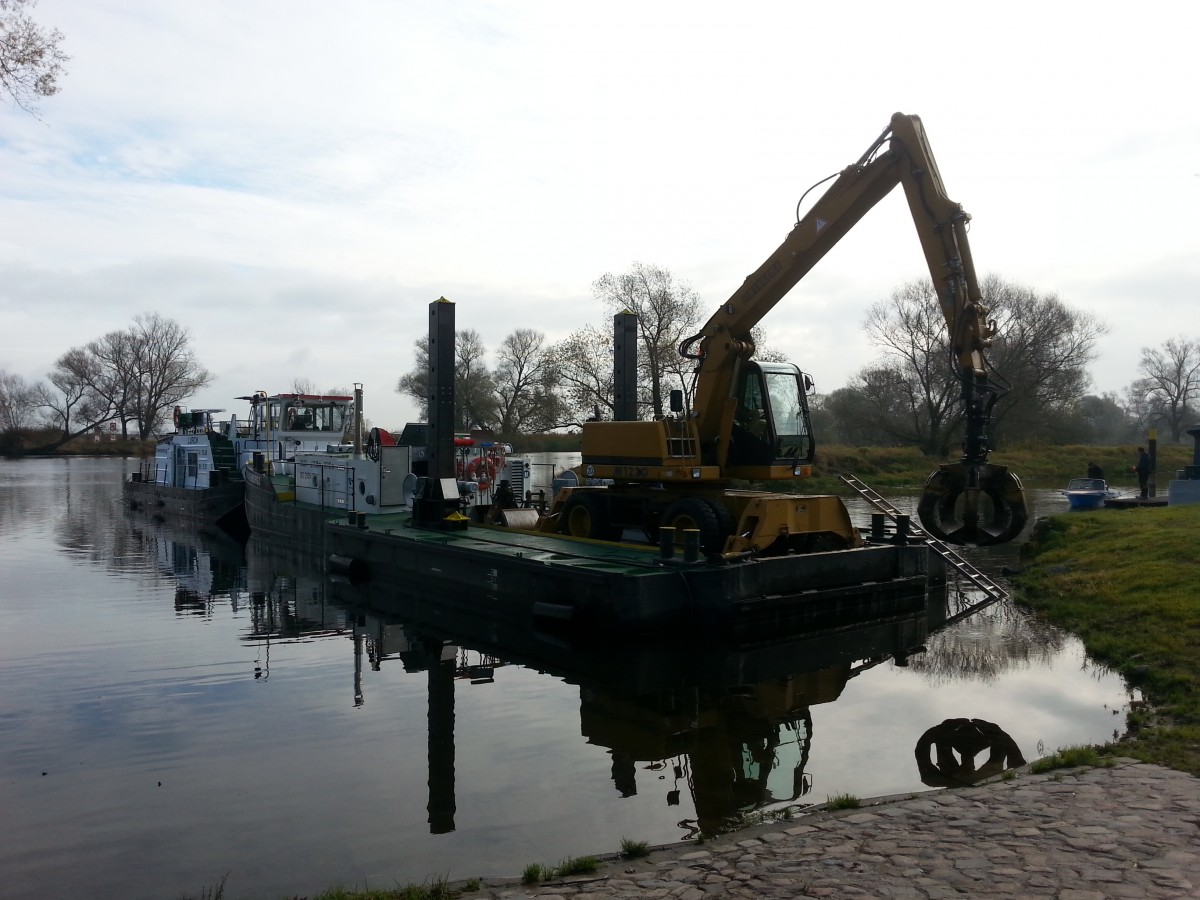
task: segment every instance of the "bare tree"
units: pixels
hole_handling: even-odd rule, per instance
[[[1135,440],[1138,432],[1137,423],[1126,407],[1122,405],[1115,393],[1107,392],[1100,395],[1085,395],[1076,405],[1074,416],[1078,423],[1079,433],[1076,439],[1081,443],[1103,445],[1115,445]]]
[[[1162,426],[1171,432],[1172,441],[1178,443],[1196,413],[1196,399],[1200,391],[1200,340],[1181,337],[1167,339],[1160,348],[1143,348],[1139,368],[1143,377],[1136,380],[1129,389],[1130,404],[1148,428]]]
[[[165,419],[166,413],[212,380],[213,374],[200,365],[191,348],[191,337],[188,329],[171,319],[165,318],[156,313],[137,315],[129,332],[136,377],[132,401],[123,407],[123,413],[133,412],[138,424],[140,438],[144,440]]]
[[[414,339],[414,366],[410,371],[401,375],[398,379],[395,389],[397,393],[408,397],[416,403],[418,410],[418,417],[423,421],[428,421],[429,411],[429,343],[426,334]]]
[[[30,18],[27,11],[36,6],[36,0],[0,0],[0,89],[20,108],[36,116],[38,98],[49,97],[59,92],[59,78],[66,74],[65,63],[71,58],[59,49],[59,43],[64,37],[58,30],[42,28]]]
[[[664,399],[669,390],[667,382],[675,383],[686,392],[690,389],[692,364],[678,355],[678,348],[682,340],[696,332],[701,321],[700,298],[688,284],[676,281],[671,272],[664,268],[636,262],[622,275],[605,274],[592,285],[594,293],[608,311],[614,314],[628,310],[638,317],[639,341],[639,368],[647,384],[649,404],[655,418],[664,414]]]
[[[1078,417],[1072,413],[1089,385],[1086,367],[1094,357],[1094,345],[1106,328],[1091,316],[1070,309],[1055,294],[1042,294],[991,275],[981,285],[981,290],[1000,328],[989,357],[998,381],[1008,388],[1003,404],[995,411],[991,438],[1062,440]],[[864,326],[874,342],[883,349],[884,360],[860,373],[860,382],[852,387],[865,395],[859,400],[876,403],[880,431],[895,439],[918,444],[927,454],[947,456],[961,429],[960,388],[945,320],[930,282],[913,281],[894,291],[890,299],[873,305]],[[884,374],[896,383],[887,385]]]
[[[49,422],[59,430],[64,441],[83,433],[91,427],[115,417],[116,409],[94,386],[103,383],[100,360],[84,348],[74,348],[58,358],[48,376],[50,385],[39,385],[39,404]]]
[[[0,452],[13,453],[20,451],[22,440],[21,432],[33,425],[38,404],[36,386],[28,384],[20,375],[0,370]]]
[[[484,362],[486,349],[478,332],[472,329],[455,332],[455,429],[466,432],[475,427],[493,428],[496,424],[496,405],[493,376]],[[414,341],[414,367],[398,379],[396,391],[413,399],[417,403],[419,416],[427,422],[429,413],[429,379],[430,369],[428,336],[423,335]]]
[[[570,334],[567,338],[554,344],[549,351],[559,398],[562,403],[562,416],[565,424],[576,424],[582,420],[595,417],[611,418],[614,408],[612,328],[601,329],[588,325]]]
[[[124,436],[128,437],[128,423],[135,422],[139,438],[144,440],[165,420],[167,412],[212,380],[213,375],[199,364],[190,346],[190,332],[176,322],[154,313],[138,315],[129,329],[111,332],[81,348],[72,348],[57,359],[49,379],[57,395],[48,386],[40,392],[40,405],[49,412],[50,419],[63,431],[59,444],[97,424],[115,419],[121,421]]]
[[[80,354],[74,349],[59,360],[67,363],[75,377],[86,380],[92,399],[91,405],[97,422],[115,418],[120,422],[123,438],[129,438],[129,422],[137,420],[137,404],[140,391],[141,367],[136,337],[130,329],[111,332],[89,343]]]
[[[499,432],[505,436],[546,431],[561,423],[561,403],[554,390],[554,370],[543,332],[532,329],[518,329],[505,337],[498,352],[499,361],[493,376],[498,410]]]
[[[912,281],[895,290],[887,301],[876,302],[867,313],[865,329],[874,343],[882,348],[884,356],[882,364],[869,367],[860,374],[857,387],[883,417],[877,424],[895,440],[918,445],[925,453],[942,456],[947,455],[960,420],[957,407],[961,390],[953,372],[946,324],[931,281]]]
[[[1011,387],[996,411],[993,434],[1019,440],[1065,440],[1071,437],[1063,431],[1079,401],[1086,395],[1091,380],[1086,368],[1095,357],[1095,343],[1108,329],[1092,315],[1072,309],[1054,293],[1040,294],[1032,289],[991,275],[984,279],[980,289],[998,325],[991,356],[995,368]]]

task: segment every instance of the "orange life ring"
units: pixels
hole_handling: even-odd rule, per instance
[[[177,405],[174,407],[173,414],[173,424],[176,429],[179,425],[181,411],[181,407]]]
[[[487,489],[495,482],[496,472],[495,461],[488,457],[479,457],[474,459],[467,465],[466,472],[467,480],[478,482],[481,488]]]

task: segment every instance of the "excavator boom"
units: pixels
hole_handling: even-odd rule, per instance
[[[544,527],[580,537],[610,539],[638,526],[652,542],[668,527],[699,531],[703,551],[730,557],[801,552],[858,545],[862,541],[838,497],[735,490],[734,481],[771,481],[808,476],[815,451],[806,398],[811,382],[795,365],[755,361],[752,329],[843,236],[896,186],[902,185],[947,326],[955,374],[962,386],[966,425],[962,459],[931,474],[917,510],[924,528],[935,538],[958,544],[1000,543],[1017,537],[1028,516],[1019,478],[988,460],[987,426],[999,391],[984,355],[996,330],[981,296],[967,239],[968,214],[947,196],[919,117],[899,113],[856,162],[842,170],[777,248],[679,351],[696,362],[692,408],[655,421],[590,421],[584,424],[579,486],[563,498],[560,513],[546,517]]]
[[[755,352],[750,331],[853,226],[897,185],[902,185],[948,330],[965,409],[964,455],[958,464],[945,465],[931,476],[918,511],[927,530],[936,537],[956,543],[998,543],[1016,538],[1026,522],[1027,512],[1019,479],[1002,467],[989,464],[986,428],[998,391],[984,354],[995,332],[978,285],[965,228],[971,217],[948,196],[918,116],[896,113],[885,130],[856,163],[844,169],[804,215],[783,242],[679,351],[697,360],[695,399],[696,434],[702,456],[727,468],[732,441],[728,440],[737,404],[735,387],[740,369]]]

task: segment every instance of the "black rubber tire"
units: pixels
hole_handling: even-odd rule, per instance
[[[560,519],[559,532],[573,536],[602,540],[617,540],[620,536],[620,529],[611,525],[606,502],[603,498],[587,492],[572,494],[565,503]]]
[[[677,541],[682,541],[681,530],[694,528],[699,531],[701,550],[707,554],[719,553],[723,550],[726,539],[733,529],[731,524],[727,531],[722,522],[723,518],[732,518],[728,513],[723,517],[715,503],[700,497],[687,497],[676,500],[669,505],[660,520],[660,527],[673,527],[677,529]]]

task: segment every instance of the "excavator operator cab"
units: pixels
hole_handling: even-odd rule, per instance
[[[812,380],[791,363],[768,363],[751,360],[742,365],[735,386],[736,403],[728,461],[733,466],[795,466],[812,462],[814,449],[806,392]]]

